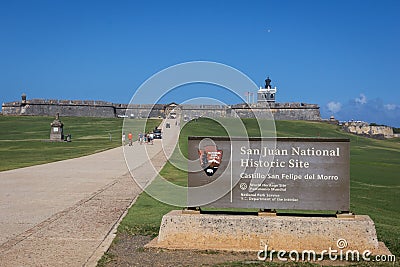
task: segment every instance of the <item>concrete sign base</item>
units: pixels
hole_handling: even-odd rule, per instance
[[[204,214],[186,214],[181,211],[175,210],[163,216],[159,236],[149,243],[147,247],[174,249],[217,250],[240,251],[261,251],[267,246],[268,250],[283,250],[287,251],[296,250],[300,253],[304,250],[312,250],[319,254],[325,250],[342,250],[344,254],[349,250],[358,250],[361,256],[364,251],[369,250],[373,255],[384,254],[390,254],[390,252],[382,242],[378,242],[374,223],[368,215],[357,215],[353,218],[286,216],[271,216]]]

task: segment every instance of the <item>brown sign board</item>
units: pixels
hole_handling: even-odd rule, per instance
[[[207,137],[188,137],[188,146],[189,169],[188,176],[188,207],[244,208],[306,210],[319,210],[348,211],[350,207],[350,183],[349,160],[350,143],[349,139],[326,138],[251,138]]]

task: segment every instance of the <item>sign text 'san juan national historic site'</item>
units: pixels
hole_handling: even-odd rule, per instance
[[[240,208],[315,210],[329,210],[348,211],[350,199],[349,186],[349,139],[309,138],[241,138],[209,137],[189,137],[188,148],[189,159],[193,165],[198,164],[199,168],[195,171],[188,174],[188,206],[192,207],[194,203],[204,203],[204,206],[215,207]],[[216,193],[222,194],[220,198],[208,203],[209,196]]]

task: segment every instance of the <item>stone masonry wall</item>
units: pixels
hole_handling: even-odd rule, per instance
[[[229,117],[227,113],[228,108],[227,106],[217,105],[182,105],[181,108],[182,116],[185,118],[206,117],[214,118],[215,117]]]
[[[91,117],[102,117],[106,118],[121,117],[141,118],[154,117],[165,118],[165,107],[168,105],[160,104],[153,105],[149,104],[117,104],[109,102],[101,101],[63,100],[53,100],[33,99],[31,100],[3,103],[2,110],[2,115],[37,115],[52,116],[58,112],[62,116]],[[318,105],[313,104],[295,103],[268,103],[246,104],[244,103],[230,106],[220,105],[179,105],[178,108],[182,116],[190,119],[197,117],[233,117],[252,118],[256,112],[257,117],[266,118],[272,113],[276,120],[321,120],[320,113]],[[271,113],[267,112],[267,108],[271,109]]]
[[[164,118],[164,109],[165,105],[161,104],[157,104],[153,105],[149,104],[137,104],[133,105],[126,105],[116,108],[116,112],[117,116],[127,116],[131,118],[146,118],[151,117],[155,118],[159,117]]]
[[[364,136],[376,138],[392,138],[394,137],[393,128],[388,126],[372,126],[365,122],[347,122],[343,124],[343,129],[348,132],[351,133]]]
[[[258,103],[256,104],[249,104],[251,105],[244,104],[232,105],[232,117],[235,112],[239,117],[251,118],[250,117],[255,117],[254,112],[258,118],[268,118],[272,114],[275,120],[321,120],[319,106],[314,104],[296,103]],[[270,113],[266,112],[269,107]]]
[[[319,109],[308,109],[306,108],[302,109],[284,108],[274,109],[270,109],[270,114],[265,109],[257,108],[259,109],[252,108],[254,109],[232,109],[239,117],[244,118],[252,118],[256,116],[259,118],[269,118],[271,114],[275,120],[309,120],[316,121],[321,120],[320,113]]]
[[[45,104],[27,103],[23,105],[4,106],[3,104],[2,111],[3,115],[25,115],[48,116],[52,116],[57,113],[58,113],[62,116],[91,117],[99,117],[110,118],[115,117],[115,108],[112,106],[93,105],[73,104]]]

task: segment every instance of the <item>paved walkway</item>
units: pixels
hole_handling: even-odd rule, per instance
[[[167,129],[163,128],[163,141],[155,140],[154,145],[140,145],[136,143],[131,147],[117,148],[85,157],[8,171],[0,172],[0,266],[94,266],[112,241],[114,231],[124,213],[137,197],[141,190],[129,174],[122,150],[126,151],[128,165],[136,179],[140,180],[144,184],[148,184],[165,163],[169,153],[164,153],[162,145],[166,151],[171,151],[174,147],[179,134],[179,130],[174,121],[170,122],[172,127]],[[155,169],[148,161],[150,157]]]

